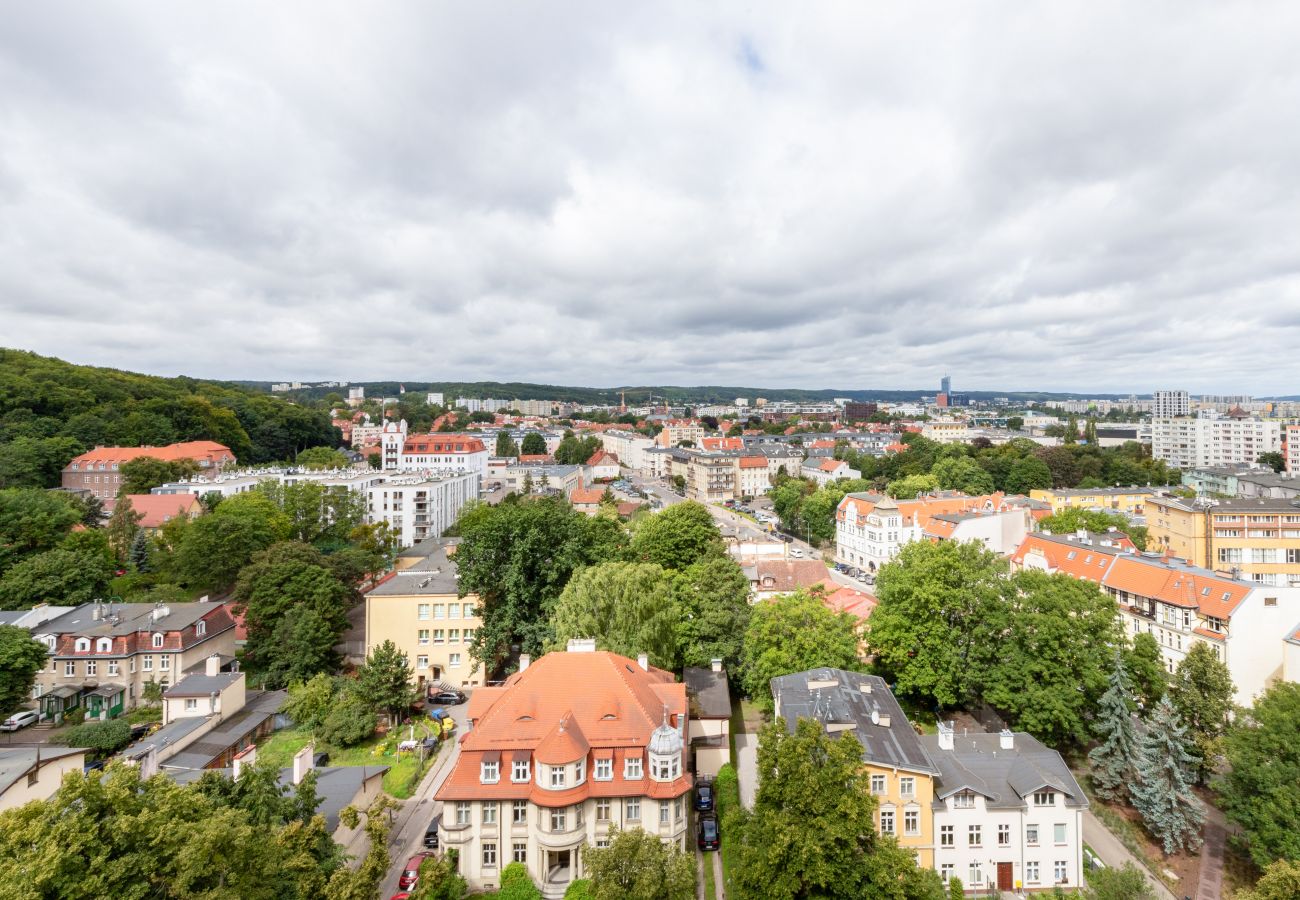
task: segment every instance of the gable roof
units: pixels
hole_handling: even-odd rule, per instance
[[[168,521],[179,516],[191,516],[199,509],[199,499],[197,495],[188,493],[178,494],[129,494],[124,497],[130,500],[133,511],[141,516],[138,522],[139,527],[148,529],[159,528]]]
[[[935,798],[944,799],[963,790],[970,790],[984,796],[990,809],[1024,808],[1027,798],[1037,790],[1046,787],[1064,794],[1067,807],[1086,808],[1089,804],[1086,796],[1057,751],[1049,749],[1028,733],[1014,733],[1012,750],[1002,748],[1000,734],[953,735],[953,750],[940,749],[938,735],[924,735],[920,739],[939,772],[935,787]]]
[[[786,593],[818,584],[828,576],[825,564],[816,559],[759,559],[755,561],[753,581],[755,589],[760,591]]]
[[[573,505],[598,505],[604,494],[604,489],[595,487],[589,488],[577,486],[571,490],[569,497],[570,501]]]
[[[215,463],[233,461],[235,456],[229,448],[213,441],[202,440],[176,443],[160,447],[147,446],[139,447],[99,447],[81,454],[70,461],[69,467],[78,466],[84,467],[88,464],[111,463],[123,464],[139,457],[147,457],[168,461],[178,461],[184,459],[192,459],[201,463]]]

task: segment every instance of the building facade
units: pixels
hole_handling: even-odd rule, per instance
[[[1161,390],[1153,392],[1152,413],[1154,418],[1170,418],[1190,415],[1191,410],[1190,396],[1189,392],[1180,390]]]
[[[1190,564],[1242,577],[1263,585],[1300,587],[1300,506],[1296,500],[1263,498],[1188,501],[1176,498],[1160,498],[1147,517],[1149,547],[1185,559]]]
[[[477,472],[482,479],[486,479],[489,453],[482,440],[477,436],[459,433],[436,433],[409,435],[406,420],[385,422],[380,438],[383,469],[403,471],[422,470]]]
[[[531,665],[525,656],[518,671],[501,686],[476,689],[466,712],[470,723],[454,768],[435,796],[445,804],[439,835],[442,848],[458,850],[458,868],[474,891],[498,888],[502,869],[511,862],[522,863],[547,898],[561,898],[573,880],[583,877],[586,848],[608,846],[612,829],[640,828],[683,850],[687,848],[690,795],[693,784],[686,756],[687,702],[684,684],[674,683],[671,673],[651,668],[644,657],[634,660],[594,648],[594,641],[573,641],[566,652],[549,653]]]
[[[1254,464],[1262,453],[1281,452],[1283,422],[1248,416],[1238,408],[1225,415],[1209,412],[1193,417],[1152,417],[1152,457],[1180,469]]]
[[[460,513],[468,503],[479,498],[482,490],[482,475],[476,471],[454,471],[434,476],[402,476],[389,478],[366,489],[367,519],[368,523],[387,522],[403,547],[411,546],[431,537],[439,537],[455,523]]]
[[[210,441],[194,441],[173,444],[162,447],[99,447],[75,457],[63,468],[61,486],[67,490],[85,490],[102,501],[106,511],[111,511],[124,480],[120,470],[121,466],[137,458],[148,457],[171,462],[190,460],[197,464],[200,475],[209,476],[217,474],[236,461],[233,452],[223,445]]]

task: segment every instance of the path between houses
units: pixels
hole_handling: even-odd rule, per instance
[[[1204,842],[1201,852],[1201,858],[1197,896],[1197,900],[1220,900],[1222,887],[1226,833],[1226,823],[1222,812],[1212,805],[1207,804],[1204,831]]]
[[[1158,900],[1179,900],[1167,886],[1126,848],[1112,832],[1102,824],[1090,810],[1083,810],[1083,839],[1107,866],[1114,868],[1122,868],[1125,863],[1132,862],[1145,876]]]

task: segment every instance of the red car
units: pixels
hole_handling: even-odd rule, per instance
[[[400,889],[406,890],[414,886],[418,878],[418,871],[423,860],[433,854],[427,853],[417,853],[408,860],[399,879],[398,885]]]
[[[403,891],[394,894],[389,900],[409,900],[410,896],[408,892]]]

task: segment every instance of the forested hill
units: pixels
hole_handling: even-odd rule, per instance
[[[0,487],[57,487],[61,470],[71,458],[98,445],[138,446],[207,439],[227,445],[244,464],[292,459],[301,449],[321,445],[337,446],[341,437],[325,411],[292,404],[285,399],[235,385],[184,378],[166,378],[74,364],[24,351],[0,348]]]

